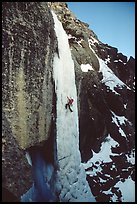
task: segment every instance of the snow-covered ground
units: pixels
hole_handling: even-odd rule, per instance
[[[56,107],[57,107],[56,129],[57,133],[56,139],[57,143],[57,158],[59,163],[59,167],[57,183],[57,187],[60,192],[60,197],[61,201],[72,202],[83,202],[81,201],[90,202],[96,202],[92,194],[87,181],[86,180],[86,174],[84,169],[81,163],[81,158],[79,148],[79,135],[78,118],[77,99],[77,95],[75,82],[75,78],[74,65],[71,55],[71,53],[68,42],[68,37],[62,26],[61,22],[57,18],[54,12],[52,10],[53,19],[54,17],[54,22],[55,30],[58,42],[58,54],[55,54],[54,59],[53,68],[53,72],[54,76],[57,101]],[[74,112],[70,112],[70,110],[65,108],[65,104],[67,103],[67,96],[74,99],[74,103],[72,108]]]

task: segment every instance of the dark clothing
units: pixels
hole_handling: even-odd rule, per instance
[[[69,108],[69,109],[72,113],[73,111],[70,106],[71,105],[67,103],[65,107],[66,107],[66,110],[68,106]]]

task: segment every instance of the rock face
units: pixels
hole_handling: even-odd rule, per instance
[[[34,3],[9,3],[5,2],[3,5],[3,46],[2,44],[3,52],[3,70],[2,74],[3,80],[3,109],[5,112],[7,118],[10,122],[13,133],[20,145],[24,149],[48,138],[52,119],[53,90],[52,71],[52,61],[56,43],[53,25],[53,20],[46,4]]]
[[[2,115],[2,126],[3,124],[2,131],[2,189],[3,187],[2,194],[2,201],[9,201],[7,202],[19,201],[19,197],[30,187],[32,183],[32,179],[31,170],[24,153],[18,144],[12,133],[10,125],[4,113]]]
[[[28,164],[23,150],[32,146],[37,145],[42,142],[45,142],[52,133],[53,124],[52,124],[54,113],[53,103],[54,93],[53,87],[54,87],[52,72],[53,55],[56,48],[56,37],[54,31],[52,16],[46,4],[37,2],[3,2],[2,15],[2,49],[3,53],[2,62],[2,108],[4,113],[3,126],[4,135],[3,141],[7,144],[3,150],[3,168],[4,186],[20,199],[21,194],[25,193],[32,182],[31,168]],[[5,121],[10,125],[5,127]],[[10,134],[8,131],[10,127]]]
[[[56,140],[61,141],[62,136],[58,139],[56,131],[56,123],[57,119],[56,106],[56,97],[53,73],[54,54],[59,55],[59,49],[54,28],[54,21],[51,13],[51,9],[55,12],[63,27],[67,34],[75,71],[75,80],[77,92],[77,105],[78,109],[79,131],[79,147],[84,168],[85,168],[88,182],[97,202],[134,201],[134,185],[135,177],[134,160],[135,138],[135,59],[132,57],[128,58],[118,51],[118,49],[107,44],[102,43],[86,23],[80,21],[76,17],[68,8],[67,4],[63,2],[3,2],[2,17],[2,46],[3,52],[2,63],[2,77],[3,133],[2,137],[3,149],[3,192],[9,192],[14,194],[13,200],[19,200],[20,196],[28,190],[32,184],[31,171],[24,154],[24,150],[29,150],[33,147],[40,146],[47,151],[44,153],[48,155],[53,154],[52,158],[58,164]],[[120,187],[120,182],[126,185],[129,180],[132,185],[131,197],[127,200],[123,197],[124,193]],[[68,188],[67,183],[64,191],[56,190],[58,195],[63,195],[67,198],[68,194],[64,192]],[[104,154],[104,149],[106,149],[107,154]],[[60,181],[60,188],[63,186]],[[15,184],[18,176],[19,180]],[[71,202],[70,197],[68,202]]]

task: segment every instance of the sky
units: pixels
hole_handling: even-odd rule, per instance
[[[103,43],[110,45],[110,46],[118,48],[118,52],[121,52],[129,58],[131,56],[135,58],[135,2],[66,2],[69,8],[79,20],[89,24],[89,28],[94,31],[95,34],[97,35],[99,40]]]

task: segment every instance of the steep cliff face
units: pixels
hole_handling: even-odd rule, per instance
[[[52,67],[53,56],[56,43],[53,24],[53,20],[46,4],[34,3],[11,3],[5,2],[3,5],[3,46],[2,44],[3,52],[3,69],[2,73],[3,81],[3,109],[7,118],[10,122],[13,133],[22,148],[26,148],[44,140],[49,137],[52,116],[53,90]]]
[[[12,201],[19,202],[19,197],[30,187],[32,183],[32,179],[31,170],[29,165],[22,150],[19,146],[16,140],[13,135],[10,125],[10,124],[6,117],[4,113],[2,113],[2,162],[2,197],[3,201],[11,202]]]
[[[25,193],[32,183],[32,175],[30,165],[28,165],[24,150],[32,146],[41,144],[41,142],[45,144],[45,140],[47,140],[52,133],[54,112],[53,102],[54,94],[54,86],[52,69],[53,59],[53,55],[55,51],[57,42],[54,30],[53,18],[48,8],[46,3],[32,2],[3,2],[2,15],[2,50],[3,54],[2,61],[2,108],[4,113],[3,126],[3,139],[4,143],[3,154],[3,185],[10,191],[19,198],[24,193]],[[8,122],[9,126],[5,126],[5,120]],[[10,134],[8,130],[10,127]],[[52,145],[49,142],[48,145]]]
[[[3,188],[17,196],[12,200],[19,199],[22,194],[22,202],[32,201],[36,202],[57,200],[66,202],[79,201],[94,201],[93,194],[97,202],[134,201],[134,191],[135,171],[134,167],[135,131],[135,61],[133,57],[129,59],[112,46],[102,43],[86,23],[80,21],[76,17],[68,8],[66,3],[62,2],[5,2],[3,5],[3,14],[2,18],[3,36],[2,44],[3,54],[2,80],[3,130],[2,140],[3,144]],[[67,103],[67,95],[74,98],[73,112],[72,113],[65,109],[65,103]],[[32,168],[27,162],[25,155],[26,150],[32,161]],[[123,189],[129,185],[129,198],[126,194]],[[18,176],[18,182],[14,183]],[[52,193],[56,193],[56,199]],[[88,182],[92,191],[89,189]],[[34,181],[32,180],[32,172]]]

